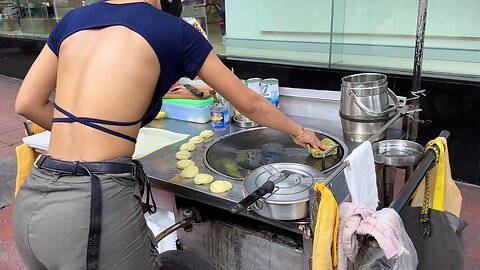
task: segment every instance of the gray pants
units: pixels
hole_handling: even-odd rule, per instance
[[[34,270],[38,269],[65,270],[86,269],[87,245],[90,221],[90,207],[91,185],[89,176],[68,176],[54,173],[47,170],[33,168],[31,173],[22,186],[14,203],[13,225],[16,244],[21,258],[27,269]],[[99,264],[101,269],[129,270],[136,269],[158,269],[160,264],[159,258],[154,237],[146,224],[141,207],[141,201],[138,183],[130,173],[118,174],[96,175],[100,178],[103,194],[103,202],[101,236]],[[122,162],[128,162],[127,158]]]

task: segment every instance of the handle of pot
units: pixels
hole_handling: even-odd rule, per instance
[[[275,184],[271,181],[266,181],[263,185],[236,204],[231,210],[232,215],[233,214],[238,214],[245,210],[248,207],[258,200],[261,197],[268,193],[271,193],[274,189]]]
[[[397,96],[393,93],[393,91],[388,88],[387,87],[389,97],[393,100],[394,104],[394,106],[385,110],[385,111],[380,112],[376,112],[370,109],[361,102],[358,98],[354,90],[352,88],[349,92],[349,94],[353,95],[354,102],[358,105],[361,110],[371,116],[378,117],[378,116],[382,116],[393,111],[397,111],[399,103]]]

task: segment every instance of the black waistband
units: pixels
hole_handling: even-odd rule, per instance
[[[74,175],[83,175],[85,176],[93,174],[112,174],[131,173],[135,178],[140,174],[139,170],[143,170],[133,163],[102,162],[80,162],[64,161],[56,159],[46,155],[41,155],[35,163],[35,167],[49,170],[54,172],[63,173]]]

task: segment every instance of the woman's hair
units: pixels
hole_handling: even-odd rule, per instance
[[[160,1],[162,10],[163,11],[175,16],[180,17],[183,9],[181,0],[175,0],[171,1],[167,0],[162,0]]]

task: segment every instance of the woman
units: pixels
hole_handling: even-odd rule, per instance
[[[193,78],[198,75],[246,116],[263,125],[292,135],[296,143],[303,146],[311,145],[318,150],[326,149],[314,134],[288,118],[259,95],[247,89],[242,82],[221,63],[206,40],[192,27],[179,18],[160,11],[160,0],[137,1],[133,0],[113,0],[93,4],[73,10],[66,15],[53,30],[45,46],[29,71],[20,89],[15,106],[17,112],[52,132],[48,156],[41,155],[15,200],[14,219],[15,237],[20,256],[28,269],[157,269],[159,264],[154,239],[144,221],[140,205],[141,199],[137,179],[142,173],[141,168],[131,160],[139,128],[153,120],[161,107],[161,98],[181,76]],[[48,99],[55,88],[55,100],[53,104]]]

